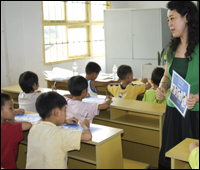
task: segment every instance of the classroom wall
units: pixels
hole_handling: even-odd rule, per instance
[[[21,73],[28,70],[36,72],[38,75],[41,88],[42,87],[46,87],[46,82],[44,79],[45,77],[42,72],[45,70],[52,70],[52,65],[43,65],[42,33],[42,18],[41,1],[1,1],[1,87],[5,87],[18,84],[18,78]],[[165,8],[165,6],[168,1],[111,1],[111,9],[120,8],[134,8],[138,9],[145,8],[158,8],[160,7]],[[91,59],[79,60],[77,62],[79,69],[79,73],[83,73],[85,69],[85,65],[90,61],[96,62],[100,64],[103,72],[105,72],[105,57]],[[73,62],[64,62],[66,63],[54,64],[53,67],[59,67],[69,69],[71,69]],[[197,5],[197,1],[192,1],[195,2]]]
[[[42,18],[41,1],[1,1],[1,87],[5,87],[14,85],[18,84],[18,79],[20,74],[25,71],[32,71],[36,72],[39,78],[39,82],[41,87],[46,87],[45,75],[43,75],[43,71],[48,70],[52,70],[52,65],[43,65],[43,60],[42,37]],[[85,72],[85,65],[90,61],[98,62],[104,72],[105,72],[105,57],[98,57],[100,58],[88,59],[80,60],[76,61],[79,68],[79,73]],[[73,62],[64,62],[66,63],[54,64],[53,63],[53,67],[57,67],[69,69],[72,69]]]
[[[143,9],[158,8],[166,8],[166,4],[170,1],[111,1],[111,9],[122,8],[130,8]],[[197,1],[191,1],[194,2],[196,5],[197,3]]]

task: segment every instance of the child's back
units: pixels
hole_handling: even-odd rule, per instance
[[[170,90],[171,89],[167,89],[166,92],[166,96],[161,100],[157,100],[156,97],[156,93],[155,95],[156,90],[154,89],[150,89],[152,90],[147,90],[145,93],[143,98],[142,101],[154,103],[165,104],[167,104],[167,100]]]
[[[74,131],[67,129],[56,127],[62,125],[67,122],[66,117],[66,105],[67,103],[64,97],[55,92],[47,92],[49,93],[44,93],[39,96],[36,101],[36,108],[39,114],[42,118],[42,121],[40,121],[35,125],[33,127],[30,131],[28,137],[27,160],[26,169],[67,169],[68,151],[73,150],[80,150],[80,140],[91,140],[91,134],[87,126],[82,126],[85,131]]]
[[[28,137],[27,160],[26,169],[52,169],[50,168],[57,169],[67,169],[67,165],[68,151],[76,149],[79,150],[80,148],[80,141],[82,132],[78,131],[70,131],[72,130],[58,128],[56,125],[50,122],[44,121],[42,121],[37,124],[33,126],[29,133]]]
[[[126,65],[122,65],[118,68],[117,73],[118,77],[122,80],[121,83],[122,84],[109,84],[107,87],[108,90],[114,97],[126,99],[131,99],[136,100],[137,96],[145,92],[146,88],[149,88],[149,85],[141,84],[135,84],[131,83],[133,79],[133,72],[130,66]]]
[[[19,84],[20,86],[23,91],[19,93],[18,99],[19,105],[19,107],[24,109],[24,110],[33,112],[37,112],[35,106],[35,102],[37,98],[41,93],[41,92],[37,91],[39,92],[35,91],[38,89],[39,85],[38,80],[38,76],[34,73],[29,71],[25,71],[27,72],[22,73],[19,78]]]
[[[93,120],[93,118],[97,115],[99,115],[99,110],[105,109],[109,106],[110,100],[110,99],[107,100],[108,97],[106,97],[107,102],[106,100],[103,104],[91,103],[85,103],[81,100],[87,96],[87,88],[88,86],[87,81],[84,77],[80,76],[75,76],[71,78],[70,79],[68,82],[68,88],[72,96],[73,96],[72,99],[66,98],[67,102],[68,102],[67,113],[67,118],[74,117],[79,120],[82,121],[86,115],[87,111],[88,111],[87,119],[88,119],[91,124]]]

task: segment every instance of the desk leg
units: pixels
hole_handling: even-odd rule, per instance
[[[159,116],[159,151],[160,151],[162,143],[162,135],[164,120],[164,114],[163,116]]]
[[[122,148],[121,139],[121,135],[119,135],[114,138],[100,145],[97,145],[96,148],[96,155],[97,169],[123,169],[123,163]]]

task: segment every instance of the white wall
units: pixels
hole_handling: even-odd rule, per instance
[[[18,84],[18,79],[20,74],[25,71],[32,71],[37,73],[41,87],[46,87],[45,77],[42,72],[45,70],[52,70],[52,65],[43,65],[43,59],[42,36],[42,16],[41,1],[1,1],[1,87],[5,87]],[[98,63],[101,67],[105,73],[105,57],[100,57],[98,58],[79,60],[77,62],[79,69],[79,73],[85,72],[85,66],[89,61],[93,61]],[[68,69],[72,69],[73,62],[64,62],[66,63],[54,64],[53,63],[53,67],[59,67]]]
[[[41,1],[1,1],[1,87],[5,87],[18,84],[18,78],[21,73],[28,70],[32,71],[37,73],[39,78],[41,87],[46,87],[46,82],[44,79],[45,77],[42,72],[45,70],[52,70],[52,65],[43,65],[42,33],[42,16]],[[156,8],[161,7],[165,8],[165,6],[168,1],[111,1],[111,8],[137,8],[135,9],[144,8]],[[85,69],[85,65],[90,61],[97,62],[105,73],[105,60],[104,56],[99,58],[79,60],[78,59],[77,63],[79,67],[79,72],[83,73]],[[71,69],[73,62],[64,62],[66,63],[54,64],[53,66],[62,68]],[[192,1],[196,3],[198,1]]]
[[[120,8],[131,8],[142,9],[157,8],[166,8],[166,4],[170,1],[111,1],[111,9]],[[191,1],[194,2],[196,5],[197,3],[197,1]]]

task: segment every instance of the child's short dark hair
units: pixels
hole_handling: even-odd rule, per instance
[[[164,74],[165,69],[164,71],[164,69],[160,67],[156,67],[153,71],[151,77],[151,79],[155,85],[156,84],[158,87],[159,85],[161,80]]]
[[[89,62],[86,66],[85,70],[86,74],[91,74],[95,72],[95,73],[99,73],[101,70],[101,68],[97,63],[93,62]]]
[[[12,99],[11,96],[5,93],[1,93],[1,110],[3,110],[3,106],[4,106],[6,101],[8,101]]]
[[[131,74],[132,72],[132,68],[130,66],[126,65],[122,65],[118,67],[117,73],[118,77],[122,80],[125,80],[127,75],[127,74]]]
[[[72,96],[80,96],[83,90],[88,88],[88,83],[86,79],[84,77],[80,76],[74,76],[70,78],[68,82],[68,88]]]
[[[37,86],[38,82],[38,78],[37,74],[34,74],[36,73],[29,71],[25,71],[27,72],[22,73],[19,78],[19,84],[22,90],[26,93],[31,93],[29,92],[33,91],[33,87],[32,87],[34,84],[35,82]]]
[[[47,92],[43,93],[40,95],[38,97],[35,104],[36,109],[42,119],[47,118],[51,116],[52,112],[52,110],[58,107],[60,109],[62,109],[63,106],[67,104],[67,102],[64,97],[56,92],[54,92],[50,91],[52,92]]]

